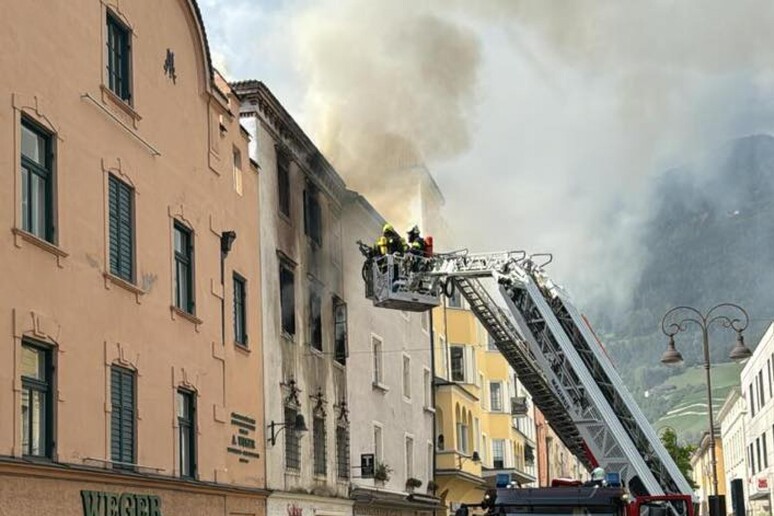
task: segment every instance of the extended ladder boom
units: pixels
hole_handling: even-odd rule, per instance
[[[617,471],[636,495],[691,494],[692,490],[628,391],[614,367],[582,317],[563,291],[546,280],[541,267],[521,252],[484,254],[457,253],[424,259],[387,256],[369,260],[364,269],[368,295],[376,306],[422,311],[438,305],[440,292],[451,281],[467,300],[472,311],[486,329],[560,439],[589,468],[599,464],[609,471]]]

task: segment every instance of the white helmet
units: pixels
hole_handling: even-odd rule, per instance
[[[602,481],[605,479],[606,475],[605,469],[601,467],[597,467],[592,470],[591,475],[591,480],[594,481]]]

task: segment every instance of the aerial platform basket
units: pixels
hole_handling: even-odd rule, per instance
[[[381,308],[396,309],[411,312],[423,312],[440,305],[440,286],[437,278],[427,274],[433,267],[433,259],[408,254],[380,256],[367,259],[364,265],[363,273],[366,289],[366,297],[372,300],[374,305]]]

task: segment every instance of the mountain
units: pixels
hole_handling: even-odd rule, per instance
[[[596,307],[591,311],[614,361],[651,420],[655,421],[697,394],[697,386],[703,386],[703,375],[695,375],[695,382],[682,385],[681,389],[671,389],[669,378],[686,370],[667,368],[658,362],[667,340],[660,328],[661,318],[671,307],[688,304],[704,311],[717,303],[732,302],[745,307],[751,319],[749,327],[744,333],[747,344],[752,350],[774,317],[774,169],[774,138],[767,135],[756,135],[737,139],[690,165],[666,172],[654,187],[656,205],[644,233],[647,254],[644,268],[632,296],[630,308],[611,314]],[[686,367],[702,363],[701,331],[696,327],[676,336],[677,347],[685,357]],[[735,342],[735,333],[716,324],[710,334],[711,360],[716,364],[728,362],[728,354]],[[713,393],[714,397],[724,397],[731,384],[725,381],[724,388]],[[719,406],[723,400],[714,399],[714,405]]]

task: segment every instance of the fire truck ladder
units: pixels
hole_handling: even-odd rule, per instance
[[[431,275],[450,279],[470,304],[470,308],[491,335],[498,347],[532,395],[535,403],[570,450],[588,466],[596,460],[609,471],[617,471],[636,494],[660,495],[674,493],[691,494],[692,490],[636,404],[609,360],[580,315],[562,291],[544,279],[541,267],[529,259],[509,253],[475,255],[462,254],[439,257]]]

